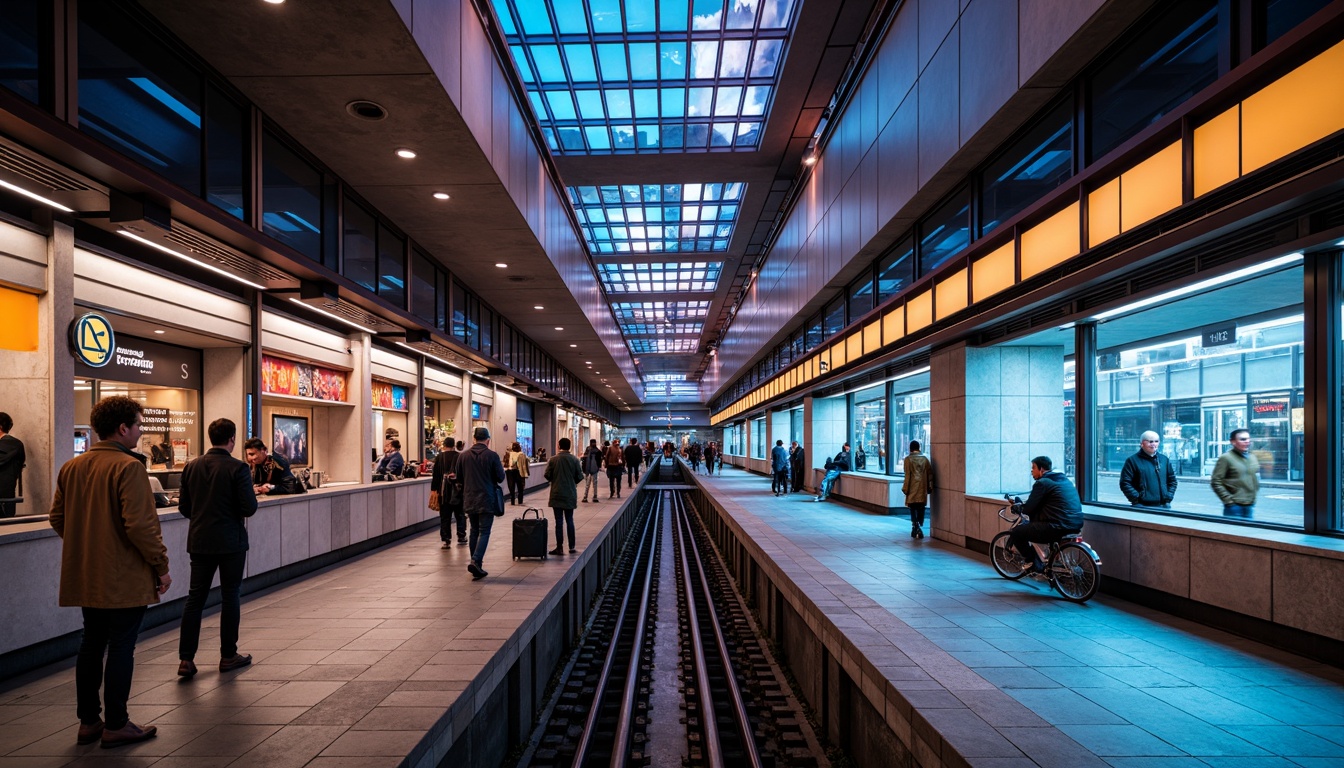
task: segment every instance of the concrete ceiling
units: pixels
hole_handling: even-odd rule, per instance
[[[328,0],[275,5],[256,0],[140,0],[145,7],[250,99],[272,120],[457,276],[489,305],[612,404],[639,404],[643,383],[618,374],[625,351],[610,350],[577,299],[602,290],[595,276],[566,284],[528,225],[419,48],[394,4],[385,0]],[[694,378],[705,362],[704,344],[721,336],[731,306],[748,275],[783,198],[780,182],[793,183],[808,140],[838,83],[850,56],[878,0],[797,0],[802,4],[758,151],[641,155],[567,156],[555,158],[561,185],[741,181],[748,185],[733,239],[724,258],[724,268],[695,354],[636,355],[641,373],[686,373]],[[367,122],[347,114],[345,105],[357,99],[373,99],[389,111],[385,121]],[[398,146],[415,146],[420,155],[410,162],[393,155]],[[650,300],[648,296],[612,295],[607,301]],[[650,407],[662,408],[668,398],[650,393]],[[665,297],[676,300],[706,300],[704,293]],[[450,193],[448,202],[431,198],[436,190]]]

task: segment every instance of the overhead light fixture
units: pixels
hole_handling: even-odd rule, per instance
[[[57,209],[67,213],[75,213],[74,209],[68,207],[52,200],[8,182],[0,180],[0,188],[4,188],[28,198]]]
[[[543,310],[545,306],[541,305],[534,305],[534,309],[537,310]]]
[[[427,358],[435,360],[456,370],[466,371],[460,367],[445,359],[433,354],[399,341],[393,343],[406,349],[417,353]]]
[[[810,153],[803,158],[803,164],[810,167],[816,164],[818,159],[815,153]]]
[[[564,328],[560,326],[556,326],[555,328],[554,326],[554,330],[558,331],[562,331],[565,329]]]
[[[153,332],[158,335],[162,335],[166,333],[166,331],[161,329],[155,329]]]
[[[311,304],[303,301],[296,297],[291,297],[290,301],[317,313],[362,331],[372,334],[378,333],[373,329],[368,328],[342,316],[329,312]]]
[[[577,348],[577,344],[570,344],[569,347],[572,348]]]
[[[590,361],[585,361],[585,365],[592,365],[592,362]]]
[[[400,148],[396,150],[396,155],[404,159],[413,159],[417,156],[416,152],[408,148]]]
[[[263,291],[267,290],[265,286],[253,282],[227,271],[197,259],[180,253],[160,244],[139,236],[127,230],[122,229],[117,232],[123,236],[167,254],[191,263],[195,265],[253,288]]]
[[[708,355],[712,357],[716,356],[717,352],[717,348],[710,348]]]
[[[1299,251],[1198,282],[1100,313],[1092,316],[1093,320],[1100,321],[1133,312],[1139,309],[1203,291],[1247,277],[1272,270],[1276,268],[1301,261],[1304,254]]]
[[[432,194],[434,198],[440,200],[449,200],[451,196],[447,193],[443,192],[436,192]]]
[[[265,3],[277,5],[283,4],[286,0],[264,0]]]
[[[497,262],[494,266],[498,268],[507,268],[509,264],[501,262]]]

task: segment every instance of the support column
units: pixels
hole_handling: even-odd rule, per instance
[[[49,511],[60,466],[73,457],[73,432],[76,421],[86,422],[89,414],[74,414],[74,360],[69,349],[68,332],[75,315],[74,274],[74,239],[72,227],[56,220],[47,241],[45,293],[39,300],[39,354],[33,357],[36,363],[25,377],[17,377],[9,383],[17,397],[5,404],[15,421],[15,436],[25,442],[24,501],[18,513],[39,514]]]

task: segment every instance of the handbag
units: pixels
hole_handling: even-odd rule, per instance
[[[503,491],[498,485],[494,485],[492,497],[493,503],[493,512],[494,516],[499,517],[504,516],[505,512],[504,496]]]
[[[437,490],[431,490],[429,496],[427,508],[432,511],[439,512],[441,511],[441,505],[439,493]]]

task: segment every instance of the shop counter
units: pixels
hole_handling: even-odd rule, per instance
[[[428,509],[429,477],[367,484],[333,484],[298,495],[260,497],[257,513],[247,521],[250,547],[245,575],[256,586],[282,581],[425,528],[439,516]],[[78,608],[57,608],[62,543],[43,516],[31,522],[0,526],[0,560],[9,579],[0,595],[0,661],[8,653],[23,649],[35,650],[35,646],[77,633],[82,625]],[[158,510],[164,539],[168,550],[173,586],[161,599],[167,602],[186,597],[189,581],[189,559],[185,550],[189,522],[172,507]],[[180,617],[180,605],[150,612],[145,627]]]

